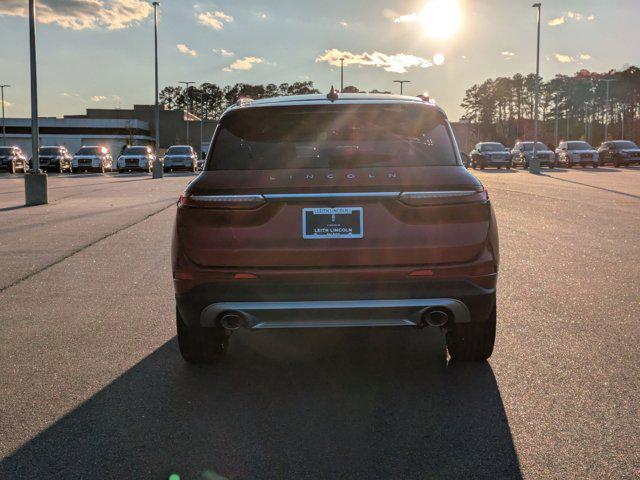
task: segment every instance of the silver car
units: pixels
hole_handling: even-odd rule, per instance
[[[153,168],[153,163],[155,159],[155,155],[151,147],[147,146],[127,146],[117,160],[117,168],[119,173],[123,173],[129,171],[141,171],[151,173]]]
[[[171,170],[186,170],[194,172],[198,170],[198,158],[196,153],[192,147],[187,145],[174,145],[168,149],[164,157],[164,171],[167,172]]]
[[[72,160],[72,173],[78,173],[82,171],[92,171],[104,173],[112,170],[112,158],[109,149],[103,146],[82,146],[78,152],[74,156]]]
[[[557,164],[571,169],[575,165],[581,165],[583,168],[589,165],[594,168],[599,167],[599,154],[597,150],[588,143],[584,141],[561,141],[556,151]]]
[[[522,141],[516,143],[511,152],[513,166],[520,166],[525,169],[529,168],[530,163],[533,158],[533,151],[534,141]],[[536,156],[541,166],[547,166],[552,169],[555,165],[555,153],[548,148],[543,142],[537,142],[536,147]]]

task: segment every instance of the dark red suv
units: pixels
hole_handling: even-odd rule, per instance
[[[386,95],[303,95],[241,102],[223,113],[202,172],[188,187],[179,200],[173,238],[172,255],[179,346],[185,361],[198,363],[218,360],[225,354],[232,332],[239,328],[254,330],[292,328],[374,327],[414,327],[435,326],[444,329],[450,356],[460,360],[486,360],[493,351],[496,323],[496,283],[499,259],[497,227],[486,189],[463,167],[452,130],[443,111],[427,99]]]

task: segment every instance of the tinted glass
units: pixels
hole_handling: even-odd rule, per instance
[[[127,147],[124,152],[124,155],[147,155],[149,152],[147,148],[148,147],[136,146],[130,146],[132,147]]]
[[[42,155],[59,155],[63,153],[59,147],[46,147],[44,148],[40,148],[39,152],[41,156]]]
[[[592,146],[586,142],[568,142],[567,147],[570,150],[593,150]]]
[[[634,142],[628,141],[614,141],[616,142],[611,142],[619,149],[638,149],[638,147]]]
[[[167,151],[167,155],[191,155],[192,152],[190,147],[170,147]]]
[[[505,146],[500,143],[487,143],[481,145],[481,151],[486,152],[498,152],[507,150]]]
[[[103,148],[105,147],[85,147],[80,149],[77,153],[77,155],[103,155],[107,153],[106,149]]]
[[[9,155],[14,153],[14,151],[13,147],[0,147],[0,155]]]
[[[421,105],[378,105],[326,105],[275,107],[258,107],[235,110],[223,118],[214,144],[209,153],[207,170],[313,168],[344,168],[398,166],[455,165],[457,161],[444,117],[435,109]]]
[[[541,142],[537,142],[536,147],[536,151],[548,150],[547,146]],[[533,142],[527,142],[522,144],[523,147],[524,145],[524,150],[527,151],[532,151],[533,149]]]

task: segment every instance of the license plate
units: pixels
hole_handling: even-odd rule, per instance
[[[303,208],[302,213],[302,231],[304,239],[321,239],[328,238],[332,239],[349,238],[363,238],[363,207],[340,207],[338,208]]]

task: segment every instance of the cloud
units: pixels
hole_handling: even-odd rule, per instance
[[[197,51],[190,49],[187,45],[183,44],[177,44],[176,46],[179,51],[184,54],[191,56],[197,56]]]
[[[74,93],[62,92],[60,95],[64,97],[79,97],[79,95],[78,93]]]
[[[232,16],[228,15],[221,11],[217,11],[213,12],[201,12],[196,14],[197,19],[200,24],[207,26],[215,30],[220,30],[224,28],[225,23],[229,23],[234,21],[234,18]]]
[[[507,51],[503,51],[502,50],[501,55],[507,57],[511,57],[515,56],[515,53],[513,52]]]
[[[4,107],[7,108],[8,108],[14,105],[15,104],[6,100],[4,100]],[[1,106],[1,102],[0,104]]]
[[[104,28],[111,30],[123,29],[138,24],[152,14],[153,8],[150,3],[144,0],[39,0],[37,7],[37,19],[39,23],[48,24],[54,24],[66,29],[77,30]],[[24,17],[28,16],[27,2],[20,0],[1,0],[0,5],[0,16],[11,16]]]
[[[213,52],[222,56],[227,57],[231,57],[235,55],[235,53],[227,50],[223,48],[219,48],[221,49],[213,49]]]
[[[267,20],[269,18],[267,14],[264,12],[259,12],[255,15],[261,20]]]
[[[230,72],[236,70],[242,70],[244,71],[252,69],[254,65],[259,64],[265,63],[264,59],[258,57],[252,56],[248,56],[241,59],[235,60],[232,64],[227,67],[223,68],[223,71]]]
[[[409,13],[411,14],[402,15],[397,17],[393,19],[394,23],[405,23],[416,22],[418,19],[418,14],[416,13]]]
[[[569,55],[564,54],[554,53],[554,57],[558,62],[563,63],[571,63],[575,62],[575,58]]]
[[[96,95],[91,97],[91,101],[97,103],[105,100],[108,98],[105,96],[100,95]]]
[[[344,58],[344,65],[372,66],[382,68],[387,72],[402,73],[407,72],[409,68],[428,68],[434,64],[428,59],[404,53],[399,53],[392,55],[385,54],[377,51],[370,53],[364,52],[358,54],[346,51],[342,51],[334,48],[326,51],[315,59],[315,63],[325,62],[333,66],[341,66],[340,58]]]
[[[339,23],[339,25],[345,28],[349,27],[349,23],[344,20],[341,20]]]
[[[585,17],[585,15],[578,12],[568,11],[561,16],[552,19],[548,21],[548,26],[556,26],[564,24],[568,20],[577,21],[581,21],[585,19],[592,22],[595,18],[595,14],[590,14]]]
[[[579,56],[580,59],[583,60],[590,60],[592,58],[590,54],[586,53],[580,53]]]

